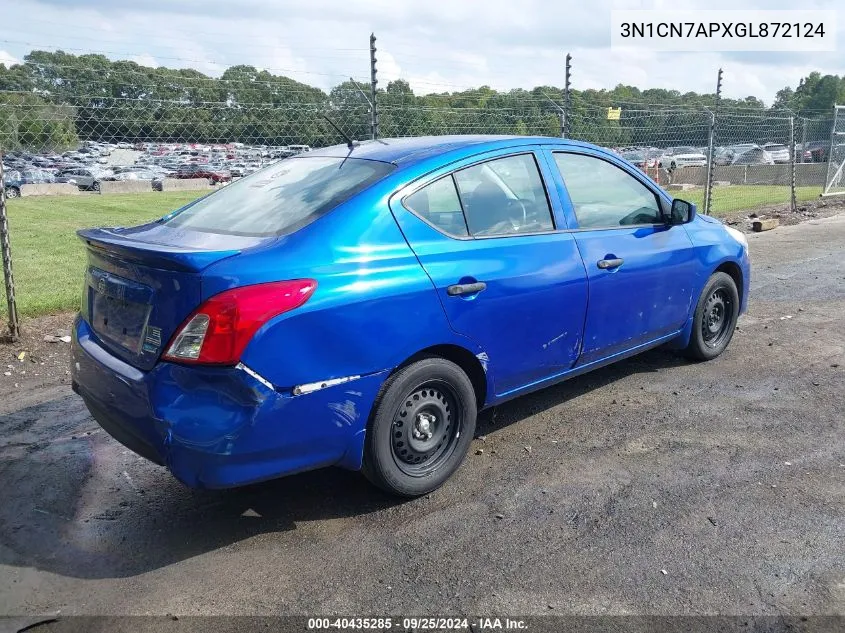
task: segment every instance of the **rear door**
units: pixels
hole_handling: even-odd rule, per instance
[[[484,350],[486,365],[495,394],[499,397],[569,369],[577,361],[586,309],[586,274],[572,235],[556,228],[561,220],[558,198],[548,196],[544,183],[547,166],[531,151],[516,152],[512,149],[466,160],[433,173],[393,196],[390,205],[402,231],[434,285],[453,330],[473,340]]]
[[[683,226],[667,226],[663,219],[668,203],[653,185],[637,170],[601,152],[581,148],[577,151],[553,152],[552,159],[562,180],[565,211],[586,269],[589,281],[589,300],[580,365],[622,352],[671,334],[681,329],[690,314],[694,280],[697,269],[693,246]]]

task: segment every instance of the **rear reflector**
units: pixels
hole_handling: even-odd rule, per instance
[[[245,286],[225,291],[208,299],[184,321],[173,337],[162,359],[175,362],[198,364],[237,365],[246,346],[260,327],[273,318],[303,305],[310,297],[316,288],[316,280],[303,279]]]

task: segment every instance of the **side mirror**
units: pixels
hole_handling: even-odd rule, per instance
[[[696,204],[676,198],[673,200],[669,217],[667,219],[667,223],[670,225],[677,225],[689,223],[693,220],[696,214]]]

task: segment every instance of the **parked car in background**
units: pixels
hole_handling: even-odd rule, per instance
[[[723,147],[716,147],[714,150],[713,160],[715,165],[724,166],[731,164],[735,155],[733,151],[729,148]]]
[[[181,179],[204,178],[208,180],[210,184],[217,184],[231,181],[232,177],[231,173],[227,170],[222,168],[214,168],[207,165],[190,164],[180,166],[173,177]]]
[[[766,143],[762,148],[770,154],[775,164],[790,163],[790,153],[788,145],[773,143]]]
[[[15,198],[21,196],[21,186],[28,184],[45,184],[62,182],[75,184],[73,180],[67,177],[57,177],[49,171],[42,169],[26,169],[28,170],[14,171],[6,175],[5,180],[5,192],[7,198]]]
[[[141,227],[80,230],[88,259],[82,309],[73,326],[71,384],[104,430],[140,455],[165,466],[189,487],[227,488],[330,465],[362,471],[372,482],[396,495],[424,495],[444,483],[460,466],[474,436],[478,411],[655,347],[670,343],[698,361],[717,358],[730,342],[739,314],[746,309],[751,274],[745,235],[695,211],[695,205],[672,197],[636,168],[603,148],[558,138],[445,136],[385,140],[324,148],[282,161]]]
[[[732,161],[732,165],[773,165],[774,161],[771,155],[762,148],[758,146],[753,147],[735,155]]]
[[[81,190],[100,191],[100,183],[103,179],[107,179],[112,173],[94,168],[74,167],[76,168],[64,169],[58,173],[60,175],[73,180]]]
[[[795,162],[800,163],[808,163],[813,162],[812,154],[810,150],[805,148],[802,144],[798,143],[795,147]]]
[[[658,159],[656,156],[652,155],[646,150],[637,150],[633,151],[626,151],[620,155],[641,170],[645,171],[649,169],[655,169],[658,165]]]
[[[676,147],[668,150],[659,158],[659,165],[664,168],[671,169],[675,169],[690,166],[706,166],[707,162],[707,156],[692,147]]]
[[[825,140],[823,141],[812,141],[805,144],[804,148],[805,152],[809,152],[810,158],[812,162],[827,162],[830,149],[830,140]]]

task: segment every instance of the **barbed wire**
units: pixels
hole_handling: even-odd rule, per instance
[[[158,145],[240,144],[246,147],[324,146],[341,142],[338,132],[322,117],[327,114],[343,133],[355,139],[369,139],[373,132],[368,79],[344,76],[344,81],[327,92],[287,77],[251,73],[244,77],[209,77],[191,69],[162,71],[107,62],[104,69],[29,60],[21,64],[32,72],[28,84],[0,91],[0,150],[36,156],[27,160],[59,170],[80,159],[78,149],[92,143],[111,146],[126,144],[139,148],[132,157],[121,158],[144,167],[164,162],[170,170],[180,162],[179,154],[150,155],[147,150]],[[379,90],[376,97],[381,138],[448,134],[561,135],[565,114],[569,137],[608,147],[629,159],[663,185],[678,185],[694,193],[705,185],[714,108],[706,104],[658,104],[610,99],[601,94],[599,103],[589,101],[590,93],[577,93],[568,108],[559,89],[549,87],[501,92],[479,87],[458,94],[419,95],[407,90]],[[789,203],[792,191],[787,167],[799,162],[797,188],[805,198],[822,192],[825,169],[814,165],[828,158],[810,145],[830,137],[831,118],[812,119],[781,110],[722,105],[713,137],[715,183],[729,183],[724,189],[715,188],[712,210]],[[239,156],[217,167],[225,168],[245,157]],[[793,158],[789,146],[797,144]]]

